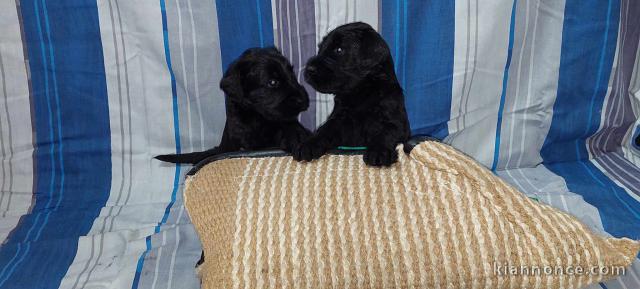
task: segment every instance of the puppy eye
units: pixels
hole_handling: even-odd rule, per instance
[[[343,55],[344,53],[344,49],[340,47],[336,47],[334,50],[334,53],[337,55]]]
[[[279,86],[279,81],[275,79],[270,79],[267,84],[271,88],[275,88]]]

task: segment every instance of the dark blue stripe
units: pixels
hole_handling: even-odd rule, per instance
[[[169,42],[168,25],[165,0],[160,0],[161,15],[163,28],[163,35],[165,59],[170,76],[172,92],[172,102],[174,138],[177,155],[181,152],[179,115],[176,78],[172,66]],[[181,167],[178,163],[175,170],[173,187],[172,189],[170,202],[165,209],[163,216],[159,223],[154,227],[154,235],[160,232],[161,226],[165,224],[175,202],[181,176]],[[141,274],[143,271],[145,259],[152,248],[151,236],[147,236],[145,239],[146,246],[145,250],[138,259],[136,270],[132,284],[132,289],[138,288]]]
[[[271,0],[216,0],[216,4],[220,42],[221,58],[223,70],[227,69],[229,64],[248,48],[257,47],[274,46],[271,7]]]
[[[611,72],[616,45],[620,7],[619,0],[590,0],[578,1],[574,0],[566,2],[563,29],[561,54],[557,95],[553,110],[553,114],[551,126],[541,151],[541,156],[546,163],[585,159],[589,156],[587,150],[585,140],[596,131],[599,125],[601,112]]]
[[[604,228],[607,232],[616,237],[627,237],[633,239],[640,239],[640,203],[633,198],[622,188],[617,185],[588,160],[572,162],[562,162],[545,165],[548,169],[564,178],[569,190],[582,196],[584,200],[598,209],[602,222]]]
[[[448,135],[448,128],[447,123],[450,118],[450,112],[452,92],[454,46],[455,26],[455,12],[454,1],[417,1],[381,0],[381,33],[388,43],[393,57],[398,78],[405,91],[405,99],[409,120],[413,134],[430,135],[441,139]]]
[[[79,236],[85,235],[108,198],[111,181],[110,133],[106,81],[96,2],[87,0],[59,0],[55,1],[33,0],[21,2],[20,10],[31,74],[33,121],[35,144],[34,192],[35,202],[32,212],[23,217],[0,251],[0,288],[57,288],[76,254]]]
[[[512,11],[510,22],[510,27],[508,45],[508,51],[507,58],[503,75],[502,93],[500,99],[498,113],[496,129],[496,134],[494,146],[494,156],[492,165],[491,170],[495,172],[499,157],[499,153],[501,136],[502,116],[504,108],[505,97],[506,93],[509,75],[509,68],[511,63],[513,46],[516,10],[517,4],[517,0],[513,0]]]

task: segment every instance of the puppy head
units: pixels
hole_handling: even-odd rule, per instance
[[[309,105],[309,99],[306,90],[299,84],[293,71],[293,67],[285,57],[275,48],[252,48],[247,50],[236,60],[230,65],[220,83],[221,88],[227,96],[228,103],[244,110],[252,111],[271,121],[286,121],[295,120],[299,113],[307,109]]]
[[[336,93],[353,90],[364,80],[368,78],[385,77],[389,73],[393,73],[393,66],[389,49],[385,41],[370,25],[360,22],[356,22],[339,26],[324,37],[319,47],[318,54],[307,62],[304,74],[306,81],[317,90],[323,93]]]

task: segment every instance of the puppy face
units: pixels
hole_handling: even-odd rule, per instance
[[[221,81],[220,86],[227,96],[227,101],[243,109],[252,111],[271,121],[286,121],[295,120],[299,113],[307,109],[309,105],[309,99],[306,90],[299,84],[293,71],[293,67],[283,55],[275,48],[252,48],[244,52],[236,61],[232,63]]]
[[[307,63],[304,74],[306,81],[317,90],[323,93],[337,93],[354,89],[367,77],[382,70],[381,63],[391,59],[389,48],[379,34],[368,24],[357,22],[340,26],[329,33],[320,44],[317,56],[311,58]]]

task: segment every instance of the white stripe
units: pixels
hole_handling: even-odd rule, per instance
[[[169,277],[167,284],[167,288],[169,289],[173,288],[172,283],[174,275],[175,263],[176,258],[178,249],[180,245],[180,226],[179,224],[185,210],[185,206],[181,205],[178,215],[176,219],[176,223],[172,229],[175,230],[175,242],[173,245],[174,247],[171,256],[168,275]],[[160,263],[161,258],[159,256],[156,261],[156,262]],[[183,284],[179,284],[178,288],[182,288]]]
[[[424,201],[424,195],[432,193],[424,190],[422,183],[417,173],[421,170],[428,170],[422,167],[418,168],[416,164],[418,162],[415,160],[407,157],[407,161],[409,161],[411,166],[411,171],[414,179],[417,186],[417,191],[418,197],[415,199],[419,209],[419,214],[421,222],[421,225],[425,232],[429,232],[431,228],[430,229],[430,224],[426,221],[428,217],[426,212],[428,211]],[[427,242],[428,249],[427,254],[429,256],[430,268],[436,268],[436,262],[434,257],[432,253],[434,250],[432,242]],[[421,268],[421,274],[420,279],[423,286],[429,283],[426,279],[426,270]],[[434,276],[434,281],[439,280],[438,274],[437,270],[431,270],[431,274]],[[427,179],[425,183],[427,184],[431,183],[430,174],[426,174]],[[422,263],[426,263],[423,257],[420,261]],[[425,237],[429,239],[429,236]],[[474,268],[476,266],[471,266]]]
[[[266,177],[260,174],[264,171],[270,171],[271,167],[272,167],[274,158],[269,158],[265,159],[258,160],[258,167],[253,171],[258,174],[254,174],[251,178],[248,189],[249,192],[247,197],[245,214],[246,214],[245,232],[243,249],[244,253],[242,262],[244,267],[243,274],[244,289],[251,288],[251,280],[249,274],[252,264],[249,259],[251,255],[251,252],[256,252],[255,248],[251,247],[251,242],[256,234],[252,229],[255,221],[253,220],[256,189],[256,184],[258,177],[260,180],[260,193],[264,192],[264,187],[263,187]]]
[[[426,262],[424,256],[426,253],[424,250],[423,241],[420,237],[420,226],[424,227],[424,218],[416,209],[416,203],[420,200],[414,200],[412,196],[416,195],[418,199],[422,196],[422,192],[418,190],[413,192],[412,189],[406,185],[411,183],[408,174],[408,167],[402,167],[400,172],[402,175],[402,186],[404,189],[407,199],[407,204],[409,207],[409,212],[411,224],[411,231],[413,236],[413,242],[416,246],[415,250],[418,257],[418,273],[420,276],[420,282],[415,286],[427,286],[427,279],[425,265]],[[399,156],[398,162],[407,163],[405,162],[413,163],[414,160],[406,157],[405,153],[399,153],[398,158]],[[413,178],[413,183],[417,184],[421,182],[415,178],[415,169],[410,169],[414,175]],[[418,225],[418,220],[420,220],[420,225]]]
[[[256,261],[255,263],[257,267],[255,274],[257,282],[256,288],[264,288],[264,282],[263,275],[260,268],[262,268],[262,245],[261,245],[264,225],[265,205],[265,194],[268,192],[265,188],[267,181],[272,178],[263,177],[259,188],[258,207],[258,216],[256,222],[257,226],[256,239]],[[270,189],[268,190],[270,201],[276,194],[275,186],[277,182],[272,180]],[[278,158],[274,171],[274,174],[279,174],[284,158]],[[273,255],[271,251],[271,246],[267,245],[268,262],[270,262]],[[269,215],[271,218],[271,210],[269,210]],[[279,175],[280,178],[285,176]],[[270,204],[270,208],[274,205]],[[269,242],[269,234],[267,242]]]
[[[157,260],[161,259],[163,250],[167,243],[166,242],[166,232],[168,231],[162,231],[161,233],[162,237],[162,240],[161,244],[158,249],[158,254],[156,260]],[[154,289],[156,288],[158,276],[159,276],[158,271],[159,273],[160,262],[155,261],[154,277],[153,279],[151,288]]]
[[[247,180],[250,178],[249,175],[252,171],[253,164],[255,163],[255,158],[250,158],[242,174],[242,180],[238,187],[239,189],[236,201],[235,221],[234,238],[232,251],[233,251],[232,269],[231,276],[234,289],[238,289],[240,285],[240,281],[238,272],[240,267],[240,256],[241,254],[240,245],[242,229],[242,220],[245,215],[242,213],[245,206],[245,188]],[[257,171],[257,168],[253,169]]]
[[[355,202],[354,194],[358,194],[360,198],[364,197],[362,190],[356,191],[354,188],[354,183],[356,180],[361,181],[361,176],[354,177],[353,172],[355,169],[354,162],[359,162],[361,158],[352,156],[347,158],[348,162],[348,169],[346,181],[346,193],[348,197],[348,206],[350,213],[348,220],[350,229],[351,241],[353,245],[353,260],[350,260],[354,265],[356,271],[357,279],[356,286],[361,289],[365,280],[365,276],[362,270],[364,265],[360,252],[361,250],[358,229],[358,208]],[[361,215],[364,212],[360,211]],[[362,220],[366,222],[366,219]]]
[[[363,241],[365,245],[366,251],[366,266],[368,270],[369,284],[377,284],[377,280],[376,276],[374,272],[373,246],[374,240],[372,240],[370,232],[373,229],[369,227],[369,220],[371,219],[368,214],[369,210],[366,206],[366,201],[368,197],[374,193],[370,192],[371,194],[367,194],[368,190],[364,187],[365,170],[359,166],[358,169],[358,177],[356,177],[358,184],[358,190],[360,193],[359,197],[360,199],[360,213],[362,214],[361,219],[363,222],[364,230],[363,228],[364,239]],[[349,172],[350,174],[349,179],[352,179],[352,171],[350,168]]]
[[[319,286],[329,286],[324,273],[325,267],[322,254],[321,255],[322,249],[321,244],[323,235],[321,231],[322,223],[323,219],[319,217],[325,212],[320,212],[320,205],[323,201],[320,197],[323,193],[327,193],[326,185],[322,190],[319,187],[319,183],[316,183],[313,190],[320,193],[315,193],[313,201],[315,205],[313,212],[314,217],[315,239],[314,247],[316,254],[316,259],[318,271],[317,272]],[[330,171],[330,167],[326,168],[327,175],[324,180],[326,182],[329,178]]]
[[[310,228],[312,226],[317,226],[316,224],[312,224],[310,219],[311,217],[311,204],[310,199],[312,195],[316,196],[320,192],[319,187],[320,175],[321,169],[316,169],[314,173],[314,177],[313,184],[314,182],[313,190],[307,185],[303,186],[303,224],[305,224],[303,231],[303,240],[304,254],[303,259],[305,263],[305,280],[306,288],[312,288],[314,279],[311,271],[312,267],[311,245]],[[314,198],[315,207],[319,206],[318,205]],[[316,233],[315,239],[319,239],[319,237]]]
[[[381,194],[383,199],[383,215],[385,226],[385,233],[388,239],[388,245],[391,251],[392,270],[395,282],[395,288],[401,288],[402,282],[401,284],[402,279],[400,269],[400,261],[401,255],[396,245],[396,241],[394,237],[393,227],[391,225],[390,207],[389,192],[389,188],[387,184],[385,175],[386,171],[382,170],[375,170],[380,181]]]
[[[189,147],[193,150],[192,129],[191,102],[190,94],[188,87],[188,79],[186,70],[186,66],[184,54],[183,28],[182,21],[182,16],[180,0],[175,0],[178,24],[177,31],[178,29],[179,43],[179,52],[181,61],[182,75],[182,87],[184,91],[186,99],[187,121],[187,138],[189,142]]]
[[[281,194],[276,194],[273,186],[269,198],[269,204],[268,212],[269,217],[267,225],[267,244],[268,264],[269,268],[275,268],[274,252],[275,244],[274,236],[277,236],[274,232],[276,225],[275,212],[276,210],[275,205],[276,201],[276,197],[283,195]],[[274,288],[277,280],[275,274],[269,274],[269,288]],[[286,186],[286,175],[281,178],[281,187]],[[288,171],[292,164],[288,161],[284,169]],[[275,182],[272,183],[275,185]]]
[[[304,166],[298,163],[295,163],[296,167],[289,169],[295,172],[292,182],[292,194],[291,199],[292,203],[291,208],[291,227],[290,231],[291,245],[290,244],[291,252],[291,259],[293,264],[292,275],[294,284],[300,284],[301,275],[300,272],[301,263],[300,256],[300,249],[298,245],[298,237],[301,229],[298,214],[298,205],[300,201],[299,195],[300,185],[300,176],[303,172],[302,183],[304,185],[308,184],[309,175],[311,166]],[[295,162],[291,159],[287,159],[289,163]]]
[[[379,187],[375,185],[374,176],[374,169],[366,169],[367,175],[369,182],[369,189],[371,193],[371,200],[370,207],[372,214],[372,218],[374,225],[374,231],[376,238],[376,245],[377,259],[379,260],[382,273],[381,275],[382,283],[382,288],[391,288],[389,282],[387,274],[384,273],[388,268],[384,253],[384,247],[382,237],[383,235],[381,225],[379,221],[381,219],[378,213],[378,200],[377,198],[378,194],[384,194],[379,192]]]
[[[336,234],[334,234],[333,229],[333,222],[331,219],[333,211],[332,207],[333,201],[331,198],[333,192],[330,184],[335,181],[331,173],[335,171],[336,169],[334,165],[335,157],[331,157],[329,160],[329,165],[327,169],[326,185],[325,190],[325,212],[324,216],[325,220],[326,234],[328,241],[329,256],[330,274],[331,282],[332,286],[337,286],[339,277],[337,273],[337,262],[335,254],[336,254],[335,241]],[[319,254],[318,258],[323,258]],[[319,274],[324,274],[324,272],[319,272]],[[320,251],[317,253],[320,254]]]
[[[193,68],[194,88],[197,110],[199,118],[200,124],[200,149],[205,151],[205,136],[204,131],[206,123],[203,120],[203,116],[200,92],[200,82],[198,68],[198,46],[196,28],[193,12],[192,4],[191,0],[187,0],[187,9],[189,14],[191,27],[192,36],[193,54]]]
[[[338,173],[335,180],[337,192],[336,190],[337,211],[338,221],[337,219],[338,230],[337,234],[339,235],[340,242],[341,260],[343,272],[343,279],[344,285],[347,289],[351,286],[350,261],[346,255],[349,250],[347,246],[345,228],[345,219],[346,219],[344,201],[343,199],[344,191],[342,190],[343,182],[349,182],[342,173]],[[338,164],[338,169],[342,170],[345,166],[345,160],[346,156],[342,155],[334,156],[339,159]]]
[[[517,97],[520,93],[520,87],[524,53],[527,43],[529,29],[530,1],[525,1],[525,8],[524,33],[522,43],[519,48],[519,60],[517,64],[517,71],[515,81],[515,93]],[[528,80],[528,88],[531,89],[531,68],[534,62],[532,61],[535,44],[535,30],[537,27],[538,11],[538,7],[541,1],[537,1],[537,5],[535,10],[536,16],[533,24],[534,28],[532,44],[532,51],[529,55],[530,68],[529,72],[530,74]],[[509,168],[512,157],[514,155],[512,147],[515,137],[510,137],[509,140],[508,152],[506,163],[503,167]],[[511,124],[510,135],[514,136],[515,124]],[[530,93],[525,96],[527,104],[530,99]],[[516,119],[516,114],[512,114],[511,118],[512,122]],[[519,140],[524,147],[525,140]],[[519,98],[517,98],[514,101],[517,105]],[[523,117],[527,117],[526,113]],[[519,157],[521,157],[521,153]]]
[[[399,236],[399,242],[402,248],[401,252],[403,257],[407,276],[408,284],[413,284],[415,278],[412,264],[413,262],[411,255],[412,248],[409,239],[407,235],[408,231],[403,209],[402,200],[398,189],[400,186],[398,183],[398,172],[399,168],[395,167],[390,168],[391,174],[392,184],[391,188],[395,204],[398,234]],[[415,227],[411,229],[415,230]]]
[[[280,192],[280,205],[279,209],[278,230],[279,230],[278,237],[279,242],[280,262],[281,275],[280,278],[282,288],[286,289],[289,285],[287,277],[288,270],[287,265],[287,258],[291,258],[286,255],[286,236],[284,231],[285,227],[285,217],[287,200],[292,199],[284,190]],[[287,178],[286,176],[282,178],[282,188],[287,184]],[[291,165],[291,161],[289,159],[287,163],[286,169],[289,170]]]

